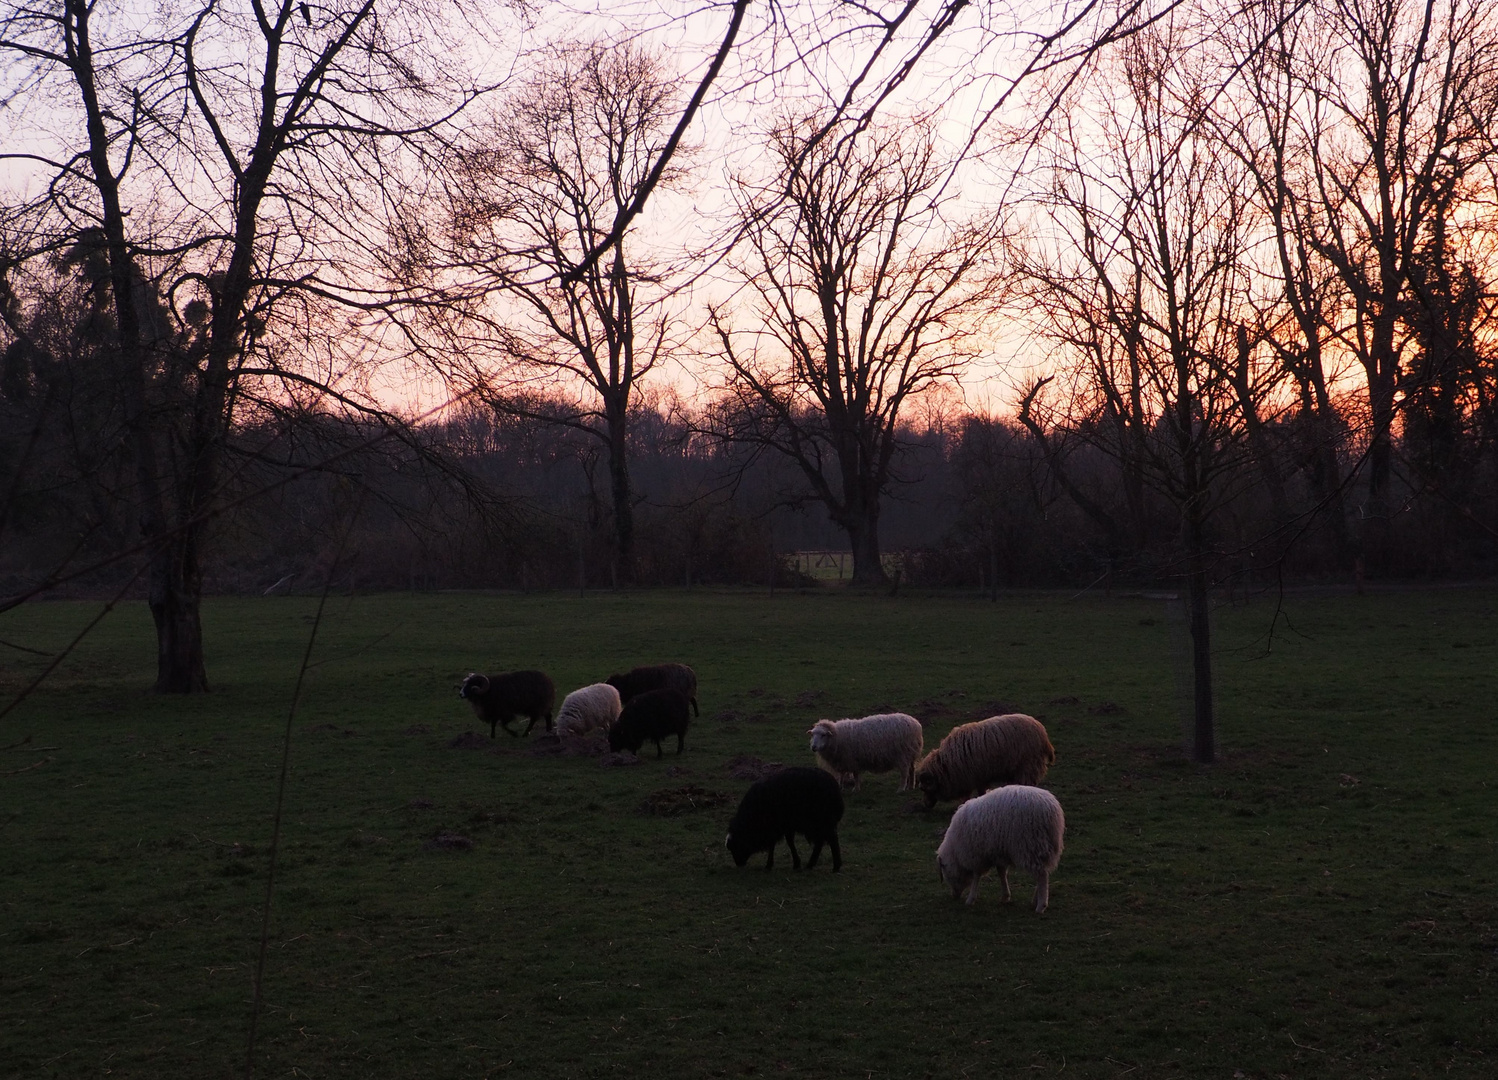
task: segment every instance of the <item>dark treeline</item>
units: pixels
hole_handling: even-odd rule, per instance
[[[215,521],[209,542],[208,591],[252,594],[320,589],[331,570],[340,589],[598,589],[618,586],[606,464],[597,440],[555,425],[475,408],[392,435],[387,424],[332,414],[281,416],[264,409],[230,439],[233,481],[224,501],[246,500]],[[1027,586],[1174,587],[1181,579],[1179,516],[1166,498],[1136,490],[1117,458],[1085,442],[1043,445],[1018,422],[962,414],[904,429],[883,521],[886,566],[904,585],[982,590]],[[641,404],[633,412],[637,585],[810,586],[789,557],[800,550],[847,550],[846,538],[783,460],[712,439],[677,407]],[[71,363],[7,382],[0,459],[11,477],[25,461],[25,481],[8,500],[3,587],[12,594],[59,570],[66,574],[136,544],[126,441],[109,441],[116,414],[106,355],[80,348]],[[1495,445],[1482,414],[1474,410],[1452,426],[1409,423],[1398,441],[1398,489],[1377,560],[1360,563],[1366,578],[1459,578],[1491,574],[1498,552]],[[1314,456],[1292,423],[1267,433],[1282,491],[1270,493],[1257,460],[1220,479],[1225,494],[1209,540],[1213,583],[1234,590],[1303,582],[1354,582],[1338,539],[1360,523],[1337,524],[1317,498]],[[126,559],[75,582],[69,592],[95,593],[122,583],[135,566]],[[1338,453],[1344,475],[1356,476],[1357,446],[1351,442]],[[1436,473],[1420,466],[1438,453],[1448,464]],[[1283,501],[1299,510],[1286,521]]]

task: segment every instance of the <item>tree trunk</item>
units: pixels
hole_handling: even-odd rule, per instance
[[[854,565],[850,584],[857,586],[884,586],[889,584],[889,578],[883,567],[878,540],[878,515],[876,510],[850,519],[845,527],[849,535]]]
[[[634,579],[634,530],[632,488],[629,474],[626,403],[609,401],[607,405],[607,417],[609,440],[609,462],[611,497],[614,522],[615,560],[618,581],[631,585]]]
[[[155,624],[158,647],[158,674],[154,690],[159,693],[186,693],[205,692],[209,689],[204,658],[200,612],[201,576],[197,558],[195,536],[179,534],[165,542],[152,554],[151,577],[148,603]]]
[[[996,514],[990,510],[989,524],[990,574],[989,588],[991,601],[996,603],[998,598],[1000,562],[999,558]]]
[[[1197,762],[1212,763],[1216,759],[1211,666],[1209,573],[1205,547],[1204,525],[1195,507],[1188,507],[1185,534],[1188,571],[1188,614],[1191,643],[1193,678],[1193,721],[1192,756]]]

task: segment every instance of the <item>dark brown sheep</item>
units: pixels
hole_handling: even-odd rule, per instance
[[[533,669],[490,676],[474,673],[467,674],[458,692],[460,697],[467,701],[481,721],[491,725],[491,738],[495,737],[497,725],[502,725],[512,737],[528,734],[538,720],[544,720],[546,730],[551,731],[555,692],[553,681],[544,673]],[[517,716],[529,717],[529,722],[523,733],[517,733],[510,725]]]

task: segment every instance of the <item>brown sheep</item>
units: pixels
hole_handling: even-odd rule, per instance
[[[926,806],[931,807],[941,800],[963,799],[983,793],[994,786],[1011,784],[1038,785],[1057,757],[1043,725],[1031,716],[1016,713],[993,717],[956,727],[916,765],[915,782],[922,791]]]

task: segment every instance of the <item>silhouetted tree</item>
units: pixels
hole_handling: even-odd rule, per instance
[[[992,215],[960,223],[947,220],[955,197],[941,187],[945,169],[931,132],[916,124],[848,130],[812,146],[805,133],[819,128],[815,118],[787,119],[770,133],[768,148],[778,171],[763,185],[738,184],[742,239],[731,260],[743,284],[741,301],[712,308],[711,323],[725,377],[715,408],[715,431],[720,437],[783,455],[794,463],[805,486],[795,499],[819,501],[849,538],[854,560],[853,584],[884,583],[879,544],[880,502],[894,479],[902,410],[927,391],[953,381],[982,346],[975,335],[979,318],[995,308],[997,283],[992,266],[999,225]]]

